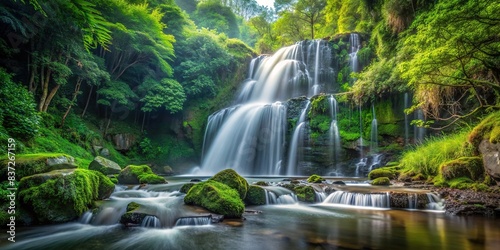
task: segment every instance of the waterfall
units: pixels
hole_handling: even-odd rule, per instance
[[[348,205],[370,207],[389,208],[390,206],[389,193],[355,193],[343,191],[336,191],[329,195],[322,203],[330,203]]]
[[[372,155],[378,151],[378,127],[377,122],[375,109],[373,104],[372,106],[373,117],[371,125],[370,151]]]
[[[405,110],[409,108],[410,106],[409,100],[409,96],[407,92],[405,93],[404,94],[404,115],[405,133],[405,147],[409,145],[409,120],[408,115]]]
[[[200,216],[186,217],[182,217],[178,219],[177,220],[175,226],[193,226],[210,225],[212,220],[212,216],[210,215],[208,216]]]
[[[83,224],[90,224],[91,220],[92,220],[93,214],[91,211],[87,211],[79,218],[79,222]]]
[[[331,116],[332,121],[331,122],[329,131],[330,143],[332,150],[332,161],[334,164],[339,162],[340,160],[340,152],[341,148],[340,139],[340,135],[337,123],[337,102],[333,95],[331,95],[329,99],[330,108]]]
[[[267,175],[296,174],[296,156],[288,154],[289,162],[285,169],[281,168],[285,151],[297,153],[297,147],[300,140],[300,129],[305,126],[298,123],[295,133],[297,134],[295,143],[291,142],[289,148],[285,148],[285,134],[287,130],[286,107],[282,102],[294,97],[303,96],[311,96],[331,87],[333,77],[331,65],[331,50],[326,41],[320,40],[314,41],[303,41],[291,46],[280,49],[273,56],[261,56],[251,61],[249,68],[249,78],[245,81],[235,102],[235,106],[219,111],[209,117],[207,124],[203,146],[201,169],[197,174],[213,174],[226,168],[232,168],[242,174],[251,175]]]
[[[288,189],[282,187],[274,186],[263,186],[262,188],[266,189],[266,204],[270,205],[273,204],[294,204],[298,202],[297,196],[291,191]]]
[[[151,216],[147,215],[149,216],[145,216],[141,224],[141,227],[157,228],[161,228],[161,223],[159,219],[155,216]]]
[[[298,121],[295,129],[292,136],[289,147],[288,162],[288,166],[286,172],[287,175],[294,175],[298,172],[296,170],[297,162],[302,159],[302,154],[298,154],[298,148],[302,146],[301,144],[303,141],[303,136],[302,129],[305,123],[307,112],[309,110],[310,102],[308,99],[305,106],[302,110]]]
[[[315,202],[321,203],[322,202],[326,199],[327,196],[326,196],[325,192],[319,192],[315,191]]]
[[[358,107],[359,111],[359,118],[360,136],[359,142],[360,148],[360,159],[363,159],[364,154],[363,153],[364,142],[363,141],[363,117],[361,107],[361,103]]]
[[[357,54],[361,46],[360,41],[359,34],[355,33],[351,33],[350,36],[349,42],[351,46],[350,57],[351,68],[352,72],[358,72],[359,70],[359,64],[357,56]]]
[[[427,130],[423,127],[419,127],[415,125],[414,126],[414,142],[418,144],[423,143],[425,137],[426,131]],[[415,119],[424,121],[425,119],[423,112],[421,109],[418,109],[415,114]]]

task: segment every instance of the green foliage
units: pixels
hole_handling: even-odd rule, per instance
[[[265,205],[267,202],[266,197],[266,193],[264,192],[268,192],[263,188],[259,186],[251,185],[250,185],[245,199],[245,203],[249,205]]]
[[[216,1],[208,1],[204,2],[200,2],[197,6],[196,11],[192,14],[193,18],[199,27],[201,27],[215,30],[220,33],[224,33],[233,38],[238,38],[240,34],[236,17],[230,8],[222,5]]]
[[[247,181],[235,171],[232,169],[226,169],[219,172],[211,178],[208,180],[211,180],[219,182],[225,184],[234,189],[237,190],[241,199],[245,199],[247,191],[249,186]]]
[[[375,169],[369,172],[368,177],[371,181],[372,180],[382,177],[386,177],[391,179],[395,177],[395,173],[392,171],[388,169],[382,168],[378,168],[380,169]]]
[[[20,85],[12,81],[12,75],[8,74],[4,69],[0,67],[0,82],[2,83],[0,86],[0,125],[6,130],[5,132],[16,139],[26,141],[30,140],[38,134],[40,123],[40,118],[35,109],[36,105],[35,106],[33,95]]]
[[[106,177],[100,173],[95,171],[80,169],[74,170],[58,170],[45,174],[41,174],[35,175],[21,179],[19,186],[18,199],[23,207],[27,209],[35,215],[36,220],[41,223],[55,223],[66,222],[75,219],[90,208],[95,200],[108,197],[114,189],[114,184]]]
[[[225,184],[212,180],[208,180],[208,181],[195,184],[189,191],[184,198],[184,202],[189,205],[197,205],[205,208],[214,213],[221,214],[228,218],[241,218],[245,208],[238,192]]]
[[[375,179],[371,182],[371,185],[390,185],[391,183],[390,184],[390,179],[387,177],[379,177]]]
[[[312,183],[323,183],[321,182],[325,180],[325,179],[318,175],[315,174],[311,175],[309,178],[308,176],[307,182]]]
[[[470,146],[466,142],[466,137],[467,133],[463,132],[455,134],[439,137],[434,137],[429,139],[420,146],[412,150],[405,152],[401,158],[400,163],[404,170],[404,172],[412,172],[415,174],[420,173],[426,176],[436,176],[439,172],[439,166],[443,163],[463,157],[471,156],[472,151]]]
[[[151,79],[148,80],[153,84],[148,88],[147,93],[141,100],[145,105],[140,109],[145,112],[150,112],[158,109],[163,107],[164,109],[169,111],[172,114],[179,112],[183,109],[183,105],[186,99],[183,87],[179,83],[173,79],[164,78],[159,82],[154,81]]]

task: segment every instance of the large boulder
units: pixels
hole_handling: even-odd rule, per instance
[[[64,169],[71,169],[78,168],[73,157],[65,154],[53,153],[41,153],[39,154],[34,154],[16,155],[15,163],[16,175],[16,179],[20,180],[23,177],[41,173],[49,172],[53,170]],[[0,160],[0,179],[7,177],[8,165],[9,160],[5,158]]]
[[[485,172],[495,181],[496,181],[497,185],[500,185],[500,143],[492,143],[487,140],[483,140],[479,146],[479,150],[482,155],[482,158]]]
[[[232,169],[226,169],[219,172],[211,178],[208,180],[211,180],[219,182],[225,184],[230,187],[234,189],[238,192],[241,199],[245,199],[247,191],[248,191],[249,185],[247,181],[235,171]]]
[[[154,174],[150,167],[146,165],[129,165],[121,171],[118,177],[118,182],[121,184],[128,184],[132,185],[139,184],[153,184],[166,183],[166,180],[162,177]]]
[[[45,224],[50,223],[58,223],[67,222],[75,219],[94,205],[94,201],[107,198],[114,191],[114,184],[105,176],[101,173],[96,171],[81,169],[67,169],[63,170],[56,170],[49,172],[25,177],[20,180],[18,192],[18,198],[21,207],[25,208],[37,222]]]
[[[115,149],[119,151],[125,152],[129,151],[131,147],[135,144],[137,140],[136,135],[132,134],[117,134],[113,135],[112,139]]]
[[[481,157],[462,157],[457,159],[443,163],[440,167],[440,171],[444,179],[448,181],[457,178],[462,177],[466,177],[472,180],[478,181],[482,181],[484,178],[484,169]]]
[[[100,156],[96,156],[89,166],[88,169],[98,171],[106,175],[118,174],[122,171],[121,170],[120,166],[116,163],[110,160]]]
[[[189,205],[198,205],[214,213],[223,215],[227,218],[240,218],[244,211],[245,207],[239,193],[234,189],[225,184],[212,180],[208,180],[208,181],[197,183],[190,189],[184,198],[184,202]]]

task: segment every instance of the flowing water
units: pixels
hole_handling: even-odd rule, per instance
[[[500,244],[499,218],[466,217],[450,216],[440,212],[431,212],[427,210],[395,210],[387,208],[387,191],[375,189],[372,195],[356,193],[358,189],[366,188],[363,184],[356,186],[353,181],[343,180],[353,187],[350,191],[338,191],[314,204],[297,202],[297,198],[287,189],[274,186],[265,187],[268,193],[274,195],[277,199],[269,198],[269,205],[247,207],[247,209],[261,211],[261,213],[247,213],[244,221],[227,220],[221,223],[212,223],[209,216],[201,215],[193,208],[182,204],[183,195],[175,191],[190,178],[171,177],[167,185],[152,185],[146,190],[117,190],[109,201],[104,201],[98,213],[93,216],[89,213],[84,214],[79,222],[56,225],[23,228],[18,226],[15,243],[8,243],[2,238],[0,249],[83,249],[211,249],[389,249],[497,249]],[[107,216],[119,218],[127,203],[135,201],[148,207],[155,215],[148,219],[148,225],[136,227],[125,227],[117,223],[103,220],[99,215],[107,208],[113,208],[113,212]],[[336,204],[332,201],[341,199],[359,204],[359,206]],[[280,178],[263,179],[249,178],[250,182],[260,180],[275,183],[281,182]],[[439,199],[430,193],[430,199],[434,200]],[[173,217],[172,221],[165,217]],[[370,204],[374,206],[362,206]]]

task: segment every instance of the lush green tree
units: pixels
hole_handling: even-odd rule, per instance
[[[25,88],[21,85],[12,81],[12,76],[6,72],[4,68],[0,68],[0,94],[0,125],[5,129],[8,134],[16,139],[24,140],[26,141],[31,139],[38,134],[40,118],[35,109],[36,105],[32,94]]]
[[[239,29],[236,16],[230,8],[222,5],[217,1],[208,1],[199,3],[196,10],[192,16],[198,26],[201,27],[215,30],[220,33],[225,33],[228,37],[239,38]]]
[[[498,107],[500,92],[500,42],[498,38],[500,31],[500,20],[497,16],[500,11],[500,3],[493,1],[478,1],[455,0],[451,1],[440,1],[429,11],[418,15],[411,28],[406,33],[406,38],[401,40],[399,57],[402,62],[398,65],[402,76],[416,92],[417,107],[423,109],[428,117],[440,121],[446,121],[448,125],[478,111],[493,107]]]
[[[310,39],[315,39],[315,30],[321,28],[324,16],[323,11],[326,5],[326,0],[299,0],[295,6],[295,11],[298,15],[301,20],[307,23],[310,31]]]

